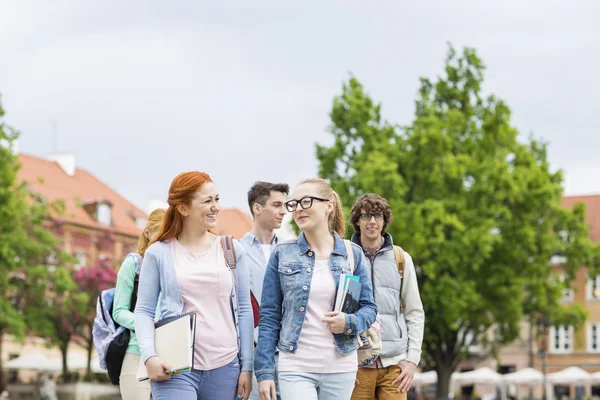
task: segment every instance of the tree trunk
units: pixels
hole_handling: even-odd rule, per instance
[[[64,342],[59,345],[62,356],[62,365],[63,369],[62,373],[63,375],[63,379],[65,380],[69,379],[68,376],[67,353],[68,355],[68,342]]]
[[[1,392],[6,389],[5,375],[2,362],[3,342],[3,341],[4,329],[0,330],[0,392]]]
[[[529,338],[528,342],[529,348],[529,361],[528,365],[530,368],[534,368],[534,332],[532,318],[530,318],[529,321]]]
[[[534,348],[535,339],[534,332],[533,317],[530,317],[529,320],[529,366],[530,368],[534,368],[535,355]],[[532,398],[533,398],[534,391],[533,390],[533,386],[529,386],[528,392],[530,400]]]
[[[91,372],[91,363],[92,353],[94,346],[93,340],[91,340],[87,342],[87,354],[88,358],[87,359],[87,364],[86,375],[90,380],[92,375]]]
[[[436,387],[436,399],[448,399],[449,392],[450,388],[450,379],[453,372],[452,368],[448,366],[437,364],[436,367],[437,376],[438,376]]]

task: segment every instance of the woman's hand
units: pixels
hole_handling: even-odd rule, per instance
[[[172,367],[166,362],[157,356],[153,356],[148,359],[145,364],[148,374],[149,378],[153,381],[162,381],[169,380],[171,376],[170,373],[172,371]]]
[[[258,392],[261,400],[276,400],[277,398],[276,392],[276,388],[274,380],[264,380],[258,383]]]
[[[337,311],[333,312],[327,312],[321,322],[327,323],[329,331],[335,334],[341,334],[345,332],[346,326],[346,314],[342,312]]]
[[[248,400],[252,390],[252,371],[242,371],[239,376],[238,380],[237,395],[237,399]]]

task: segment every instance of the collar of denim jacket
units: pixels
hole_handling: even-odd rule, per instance
[[[343,239],[334,231],[331,232],[334,237],[334,248],[332,254],[340,255],[343,256],[347,256],[347,251]],[[311,250],[306,240],[304,232],[300,232],[302,233],[298,236],[297,242],[301,255],[305,254]]]

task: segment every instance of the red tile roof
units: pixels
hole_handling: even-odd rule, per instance
[[[147,219],[146,213],[128,201],[92,174],[83,169],[76,168],[73,176],[68,176],[56,162],[25,154],[19,154],[21,165],[18,175],[20,181],[26,180],[30,189],[48,201],[65,199],[66,215],[56,218],[60,220],[97,229],[109,230],[137,237],[141,231],[137,226],[134,216]],[[223,209],[219,212],[216,232],[220,235],[229,235],[240,238],[251,229],[253,221],[250,215],[238,209]],[[100,224],[87,212],[80,206],[84,203],[98,200],[108,200],[112,205],[112,218],[113,226],[107,227]]]
[[[216,233],[219,235],[230,235],[238,239],[245,235],[246,232],[250,231],[253,221],[250,215],[235,208],[230,209],[221,209],[218,215]]]
[[[565,196],[562,201],[563,207],[572,208],[576,203],[583,202],[586,206],[586,217],[589,229],[590,237],[594,242],[600,242],[600,195],[584,195],[580,196]]]
[[[41,195],[45,200],[50,201],[64,199],[66,211],[64,216],[57,216],[58,220],[93,228],[112,231],[132,236],[138,236],[141,231],[136,224],[135,217],[147,219],[146,213],[124,198],[92,174],[83,169],[76,168],[73,176],[67,175],[59,165],[55,162],[25,154],[18,154],[21,165],[18,175],[19,181],[27,181],[30,190]],[[87,212],[81,207],[82,203],[99,200],[108,200],[112,205],[112,226],[108,227],[100,224]]]

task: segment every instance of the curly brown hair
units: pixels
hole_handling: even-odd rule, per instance
[[[393,222],[393,217],[391,207],[386,199],[379,195],[372,193],[368,193],[358,198],[352,207],[350,214],[350,221],[355,231],[356,232],[360,232],[359,221],[362,210],[369,213],[383,213],[384,219],[384,223],[382,233],[385,233],[387,226]]]

